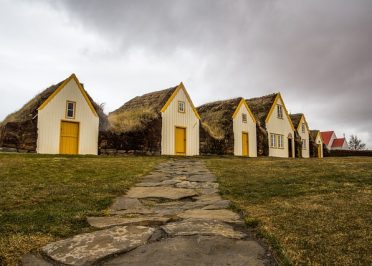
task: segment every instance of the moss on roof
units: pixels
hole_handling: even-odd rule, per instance
[[[234,99],[225,100],[221,101],[217,101],[205,104],[198,107],[197,110],[201,118],[201,123],[202,127],[213,137],[220,140],[225,138],[226,132],[229,127],[231,127],[232,121],[232,117],[234,113],[240,102],[244,98],[236,98]]]
[[[66,79],[54,85],[52,85],[38,94],[29,101],[21,108],[17,111],[12,113],[5,118],[0,124],[0,128],[10,122],[22,123],[35,118],[38,112],[38,109],[43,102],[48,99],[50,95],[54,93],[57,89]],[[100,119],[100,129],[103,130],[107,125],[107,116],[104,114],[102,106],[94,102],[90,95],[85,91],[89,99],[92,103]],[[84,87],[83,84],[80,85]]]
[[[314,141],[315,141],[318,134],[320,134],[320,131],[318,130],[310,130],[310,138]]]
[[[247,99],[246,100],[247,103],[253,113],[262,126],[265,124],[265,120],[270,111],[271,108],[278,94],[279,93],[274,93],[264,96],[255,98]]]
[[[135,131],[140,131],[150,125],[152,121],[161,117],[160,111],[167,101],[171,96],[178,86],[175,86],[170,88],[163,90],[145,94],[141,96],[136,97],[127,102],[122,106],[108,115],[109,125],[110,130],[116,133],[123,133]]]
[[[303,115],[302,113],[299,113],[295,114],[291,114],[289,115],[291,119],[293,126],[294,124],[295,129],[297,129],[301,120],[301,119]]]

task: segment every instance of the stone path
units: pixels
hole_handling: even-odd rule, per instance
[[[150,175],[142,177],[141,182],[132,187],[126,194],[116,199],[108,211],[109,216],[87,218],[89,224],[98,230],[91,233],[81,234],[74,237],[49,244],[42,248],[42,255],[27,254],[23,259],[23,265],[153,265],[267,265],[272,264],[265,249],[257,242],[249,238],[245,231],[243,222],[239,215],[228,209],[229,201],[222,199],[218,193],[218,185],[215,177],[206,168],[202,162],[194,159],[185,159],[181,160],[171,160],[158,166]]]

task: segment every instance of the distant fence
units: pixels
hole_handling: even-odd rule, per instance
[[[338,157],[355,156],[372,156],[372,150],[363,150],[359,151],[351,150],[332,150],[328,152],[324,152],[324,156],[327,157]]]

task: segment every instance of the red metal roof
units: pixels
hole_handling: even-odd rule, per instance
[[[334,134],[334,131],[324,131],[326,132],[321,132],[321,134],[323,141],[326,145],[329,145],[329,143],[333,134]]]
[[[345,142],[345,138],[337,138],[339,139],[334,139],[333,144],[332,142],[332,147],[341,147],[343,146]]]

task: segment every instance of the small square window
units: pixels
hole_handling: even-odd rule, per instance
[[[76,103],[71,101],[67,101],[66,112],[66,117],[69,118],[75,118],[75,107]]]
[[[185,102],[181,101],[179,101],[178,104],[178,112],[183,113],[185,113]]]
[[[247,123],[247,114],[244,114],[243,112],[242,117],[242,121],[243,123]]]
[[[281,105],[277,105],[277,117],[281,119],[283,118],[283,107]]]

